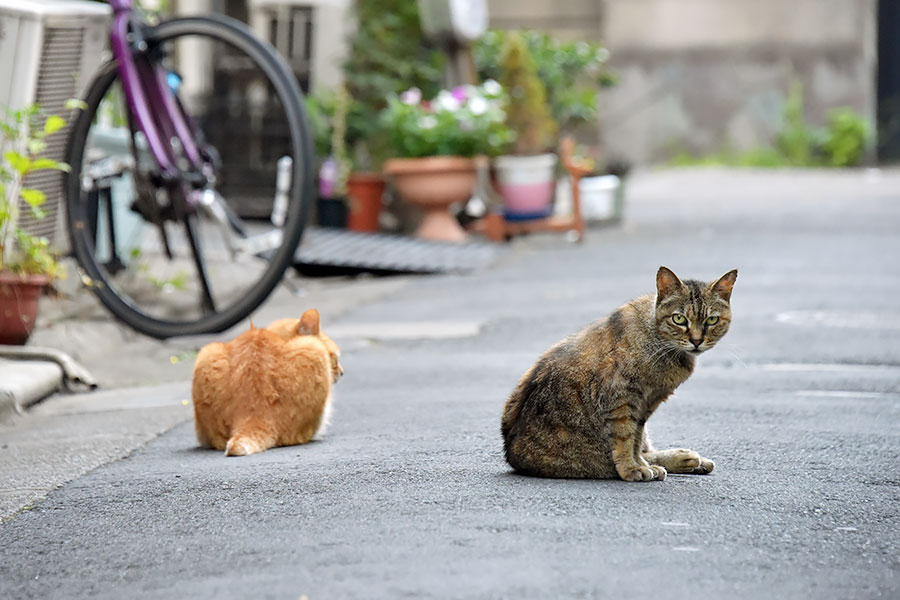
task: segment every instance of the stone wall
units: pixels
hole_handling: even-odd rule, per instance
[[[504,29],[527,28],[550,32],[561,39],[572,40],[600,40],[603,9],[603,0],[488,0],[490,27]]]
[[[601,38],[611,51],[611,66],[621,79],[617,86],[605,93],[601,133],[608,151],[643,164],[664,161],[678,151],[699,155],[770,144],[780,126],[785,101],[793,81],[803,83],[807,122],[823,124],[830,108],[849,106],[875,122],[876,0],[606,0]]]

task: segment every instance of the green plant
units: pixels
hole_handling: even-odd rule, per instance
[[[355,4],[356,30],[350,39],[348,59],[344,62],[343,68],[347,89],[352,100],[347,111],[346,144],[355,169],[375,169],[387,156],[387,133],[379,116],[388,104],[388,98],[412,87],[420,88],[427,97],[433,97],[439,91],[446,59],[443,53],[427,43],[421,29],[417,2],[410,0],[357,0]],[[334,106],[327,100],[324,107]],[[322,155],[331,154],[330,150]]]
[[[516,134],[513,146],[513,152],[520,155],[537,154],[548,151],[554,146],[558,129],[557,124],[550,113],[545,88],[538,77],[535,63],[522,36],[510,32],[503,47],[499,82],[508,93],[508,98],[506,123]]]
[[[505,115],[502,107],[505,100],[502,87],[495,81],[490,80],[481,86],[461,86],[451,91],[441,90],[432,101],[424,101],[420,89],[413,88],[398,96],[391,96],[382,117],[382,121],[388,133],[388,141],[394,157],[419,157],[441,155],[452,155],[470,157],[481,154],[495,155],[503,151],[513,139],[513,134],[505,123]]]
[[[66,124],[64,119],[56,115],[42,116],[40,106],[32,105],[25,108],[13,110],[5,107],[0,127],[4,140],[9,147],[3,154],[3,159],[0,163],[0,271],[7,270],[22,274],[43,274],[55,277],[63,275],[47,239],[33,236],[17,225],[20,201],[24,202],[35,218],[42,218],[46,215],[41,206],[46,202],[45,194],[38,189],[25,187],[24,182],[27,175],[42,170],[68,170],[68,165],[43,156],[47,146],[47,138],[61,130]],[[70,109],[80,105],[80,101],[69,101],[65,107]]]
[[[473,47],[473,56],[479,75],[483,79],[501,79],[501,59],[504,47],[510,35],[519,36],[524,42],[536,66],[538,76],[545,87],[550,111],[561,132],[568,133],[581,125],[596,120],[601,88],[614,85],[615,79],[606,68],[610,52],[599,44],[584,41],[562,42],[547,34],[529,30],[514,32],[491,30],[484,34]]]
[[[776,147],[781,153],[789,165],[802,166],[811,164],[815,143],[816,133],[807,126],[804,116],[803,88],[801,83],[795,81],[791,87],[785,104],[783,118],[783,125],[776,138]]]
[[[327,157],[331,154],[332,132],[332,121],[334,113],[334,106],[336,95],[332,93],[318,93],[305,96],[304,101],[308,118],[311,126],[316,153],[319,158]]]
[[[869,138],[870,127],[867,120],[850,108],[843,107],[830,111],[828,119],[826,138],[822,145],[822,150],[828,164],[832,166],[852,166],[859,165],[862,161]]]
[[[332,124],[331,143],[332,155],[337,165],[337,174],[334,191],[337,196],[347,196],[347,183],[352,166],[347,152],[346,137],[347,118],[351,103],[351,99],[346,86],[341,85],[338,89]]]
[[[848,107],[833,109],[828,114],[828,122],[826,128],[817,128],[807,124],[804,115],[803,85],[795,82],[791,87],[784,109],[781,128],[776,136],[773,148],[756,148],[738,153],[729,150],[703,157],[696,157],[684,152],[677,152],[670,162],[676,166],[721,165],[749,167],[804,167],[827,166],[843,167],[859,165],[863,158],[870,133],[869,123],[864,117]]]

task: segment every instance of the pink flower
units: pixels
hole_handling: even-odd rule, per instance
[[[422,93],[420,89],[416,87],[413,87],[404,92],[400,95],[400,99],[404,104],[411,105],[417,105],[422,99]]]
[[[451,93],[454,98],[462,104],[466,99],[467,95],[466,91],[467,91],[465,86],[458,86],[453,89]]]

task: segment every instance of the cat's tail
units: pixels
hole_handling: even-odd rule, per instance
[[[226,444],[225,451],[225,456],[244,456],[260,452],[273,447],[277,444],[274,436],[270,434],[266,427],[254,426],[250,423],[244,422],[241,427],[235,428]]]
[[[253,454],[265,450],[266,448],[256,441],[247,438],[233,437],[227,441],[225,452],[225,456],[243,456]]]

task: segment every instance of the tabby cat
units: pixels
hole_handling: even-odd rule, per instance
[[[505,405],[501,428],[507,462],[517,471],[535,476],[569,478],[619,478],[629,481],[665,480],[667,472],[705,474],[712,472],[714,463],[689,449],[655,450],[644,427],[649,417],[692,372],[696,356],[714,346],[728,330],[731,319],[730,296],[738,273],[734,269],[712,283],[679,279],[670,269],[660,266],[656,277],[657,293],[629,301],[607,317],[552,346],[523,376]]]
[[[329,417],[332,386],[343,373],[339,360],[339,348],[329,337],[320,331],[319,313],[311,308],[298,319],[281,319],[262,329],[253,327],[230,342],[210,344],[201,349],[195,362],[192,390],[197,438],[202,446],[225,450],[226,456],[248,455],[274,447],[306,443],[318,433],[323,433]]]

